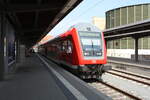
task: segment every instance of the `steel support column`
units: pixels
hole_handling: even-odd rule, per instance
[[[135,61],[138,62],[138,42],[139,38],[137,37],[135,37]]]
[[[4,13],[0,13],[0,80],[1,82],[4,78],[5,69],[5,65],[4,52],[5,54],[4,49],[4,44],[5,46],[4,42],[5,38],[4,40],[5,37],[4,26],[5,28],[4,23],[5,23],[4,20]]]
[[[18,39],[17,37],[16,44],[16,63],[19,63],[20,57],[20,44]]]

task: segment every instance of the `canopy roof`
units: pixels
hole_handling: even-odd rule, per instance
[[[19,39],[21,42],[22,43],[28,46],[32,46],[45,36],[59,21],[63,18],[73,9],[83,0],[0,0],[0,11],[4,13],[15,29],[16,30],[16,34]]]

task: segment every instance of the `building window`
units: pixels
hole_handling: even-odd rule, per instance
[[[134,49],[134,39],[131,37],[129,37],[127,38],[128,42],[127,40],[128,44],[128,49]]]
[[[121,49],[127,49],[127,38],[122,38],[121,41]]]

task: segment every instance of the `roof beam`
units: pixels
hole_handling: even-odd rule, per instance
[[[34,26],[36,29],[37,25],[39,16],[39,11],[36,11],[35,18]],[[40,7],[41,3],[41,0],[38,0],[37,2],[37,6],[38,4]]]
[[[10,0],[6,0],[4,1],[8,4]]]
[[[76,0],[68,0],[68,1],[64,6],[62,10],[57,14],[53,22],[52,21],[52,25],[54,25],[63,17],[65,13],[71,9],[75,3],[76,2],[78,1]]]
[[[2,12],[6,10],[5,7],[4,0],[0,0],[0,11],[2,11]]]
[[[42,34],[40,39],[39,37],[38,43],[51,29],[55,26],[56,26],[56,24],[62,20],[62,18],[66,16],[69,12],[70,11],[76,6],[77,6],[76,3],[80,2],[78,1],[83,1],[81,0],[68,0],[68,1],[61,9],[59,13],[55,16],[54,20],[50,23],[48,27],[43,33],[43,36]],[[67,12],[68,12],[68,13],[67,14]]]
[[[23,27],[22,26],[18,18],[15,13],[13,15],[19,28]]]
[[[38,28],[26,29],[21,29],[17,31],[24,33],[29,32],[30,32],[43,31],[48,27],[41,27],[43,28]]]
[[[17,29],[20,29],[21,28],[21,24],[20,21],[19,21],[17,16],[15,16],[17,15],[13,13],[13,14],[10,13],[8,14],[10,19]]]
[[[55,4],[55,6],[47,4],[40,5],[34,4],[27,4],[29,5],[22,4],[16,5],[18,4],[14,5],[16,4],[12,4],[10,5],[5,5],[5,8],[7,12],[15,13],[18,12],[26,12],[41,11],[49,11],[60,10],[61,8],[61,6],[56,6]]]
[[[51,30],[51,26],[55,26],[61,19],[62,17],[63,19],[63,17],[66,13],[68,11],[73,8],[73,5],[79,0],[68,0],[68,2],[64,5],[62,9],[56,16],[52,23],[49,24],[49,26],[44,33],[46,33],[50,31]]]
[[[149,33],[150,32],[149,28],[148,30],[144,30],[140,31],[131,32],[119,34],[107,36],[105,36],[105,39],[109,38],[122,37],[127,37],[133,35],[137,34],[135,35],[139,34],[138,35],[142,33],[142,34],[145,33]],[[147,34],[147,36],[150,36],[150,34]]]
[[[22,38],[27,39],[31,39],[38,38],[38,36],[36,35],[31,36],[33,37],[29,36],[25,36],[27,35],[23,36]]]
[[[7,13],[9,17],[12,21],[15,26],[14,27],[18,29],[21,28],[21,24],[18,18],[15,13]],[[0,2],[2,5],[3,7],[4,5],[3,9],[0,10],[1,11],[7,11],[7,7],[5,6],[7,2],[8,4],[9,2],[9,0],[6,0],[4,4],[4,0],[0,0],[2,1]]]
[[[142,21],[140,21],[138,22],[125,25],[112,28],[104,30],[103,32],[106,34],[111,32],[114,31],[121,30],[125,30],[137,28],[142,27],[149,25],[150,25],[150,19]]]

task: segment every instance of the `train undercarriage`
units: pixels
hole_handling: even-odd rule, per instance
[[[92,78],[101,79],[101,76],[107,71],[111,69],[111,66],[106,66],[99,64],[95,65],[89,65],[79,66],[77,72],[78,70],[78,76],[83,79],[88,79]]]

